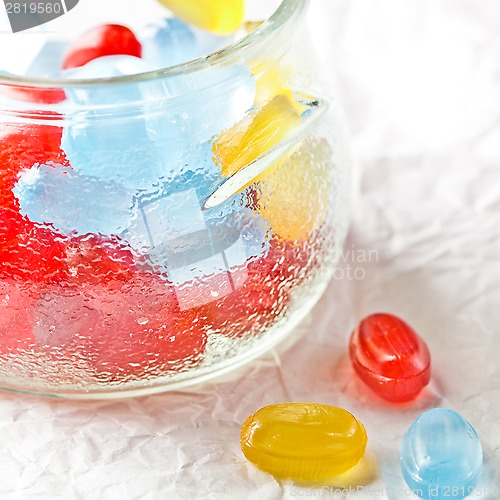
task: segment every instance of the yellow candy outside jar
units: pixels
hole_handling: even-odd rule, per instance
[[[267,406],[259,410],[245,421],[242,427],[240,441],[242,451],[247,459],[261,469],[279,478],[287,478],[297,481],[325,481],[346,472],[355,466],[365,454],[367,439],[365,428],[353,415],[341,408],[327,405],[311,403],[287,403]]]

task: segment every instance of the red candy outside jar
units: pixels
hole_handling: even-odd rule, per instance
[[[390,314],[378,313],[369,316],[362,320],[352,334],[349,346],[350,355],[354,369],[360,378],[379,396],[389,401],[396,402],[405,402],[414,399],[430,381],[430,355],[427,345],[409,325],[399,318]]]

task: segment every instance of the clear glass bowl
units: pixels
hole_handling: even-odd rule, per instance
[[[247,362],[277,343],[304,317],[324,291],[340,255],[348,224],[349,152],[341,113],[335,100],[326,97],[304,23],[307,0],[284,0],[271,17],[227,48],[178,66],[129,76],[83,80],[0,76],[0,386],[6,389],[65,397],[94,398],[119,397],[177,389],[212,377]],[[124,6],[134,27],[134,2]],[[149,16],[147,5],[141,5],[141,19]],[[149,17],[159,15],[156,4]]]

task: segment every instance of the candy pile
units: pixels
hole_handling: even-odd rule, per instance
[[[241,450],[249,461],[278,478],[287,478],[299,483],[318,486],[338,485],[341,479],[345,485],[346,478],[343,474],[349,471],[350,487],[359,487],[358,480],[366,481],[362,470],[358,473],[354,472],[364,457],[367,444],[366,432],[362,423],[346,410],[328,405],[311,403],[286,403],[264,407],[249,417],[242,425],[240,439]],[[400,461],[402,474],[409,487],[406,495],[414,494],[426,500],[451,498],[460,499],[475,494],[483,464],[483,452],[480,440],[472,426],[457,413],[449,409],[435,408],[420,415],[411,426],[403,438]],[[409,325],[394,315],[378,313],[364,318],[353,332],[350,342],[350,355],[355,372],[377,395],[389,401],[400,403],[414,400],[430,380],[430,355],[426,344]]]
[[[164,79],[126,81],[113,85],[71,86],[28,94],[26,89],[3,88],[2,99],[25,99],[54,104],[52,114],[45,113],[36,125],[2,125],[0,141],[0,356],[40,351],[56,359],[69,358],[98,381],[126,381],[188,369],[202,362],[209,333],[243,337],[260,333],[287,308],[290,289],[313,261],[307,240],[326,218],[331,151],[326,143],[306,139],[212,209],[203,207],[208,197],[229,178],[271,151],[303,124],[304,108],[282,82],[279,68],[273,67],[271,75],[257,75],[241,64],[210,67]],[[137,32],[118,24],[97,25],[65,47],[45,46],[29,73],[73,80],[128,76],[187,62],[234,40],[234,31],[243,23],[243,0],[197,2],[161,1],[180,17],[168,17]],[[315,217],[311,217],[307,183],[313,190]]]

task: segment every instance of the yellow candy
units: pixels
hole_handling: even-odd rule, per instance
[[[261,185],[261,196],[258,203],[257,209],[261,216],[267,220],[277,236],[288,241],[299,241],[306,240],[312,231],[320,226],[324,221],[328,212],[331,187],[330,177],[332,170],[332,151],[328,143],[324,140],[306,140],[296,152],[284,160],[277,170],[262,178]]]
[[[247,459],[263,470],[279,478],[289,478],[296,481],[315,482],[326,481],[347,471],[356,465],[365,454],[367,439],[365,428],[353,415],[341,408],[321,404],[307,403],[273,404],[261,409],[247,419],[242,426],[240,442],[243,453]]]
[[[218,34],[227,34],[237,29],[243,21],[244,13],[244,0],[158,0],[168,8],[179,18],[188,23]]]
[[[278,95],[256,113],[221,134],[212,145],[215,158],[221,169],[224,177],[229,177],[258,158],[262,155],[280,144],[294,129],[302,124],[300,115],[289,97],[282,95]],[[259,181],[263,175],[267,176],[279,166],[281,161],[277,161],[263,172],[252,180],[248,185]]]
[[[280,66],[273,66],[266,67],[265,71],[255,74],[256,82],[256,98],[255,102],[257,105],[261,105],[269,101],[274,96],[281,94],[291,98],[293,97],[293,92],[288,88],[288,83],[291,78],[291,71]],[[299,110],[299,105],[294,102],[294,106]]]
[[[269,223],[278,238],[293,242],[307,239],[312,231],[323,223],[327,213],[331,186],[329,176],[332,170],[332,152],[327,142],[307,140],[295,151],[285,155],[258,175],[244,187],[257,182],[261,182],[261,194],[258,205],[254,207]],[[254,114],[221,134],[213,144],[213,152],[224,177],[230,177],[247,165],[278,145],[296,129],[302,125],[298,104],[282,94],[275,97]]]

